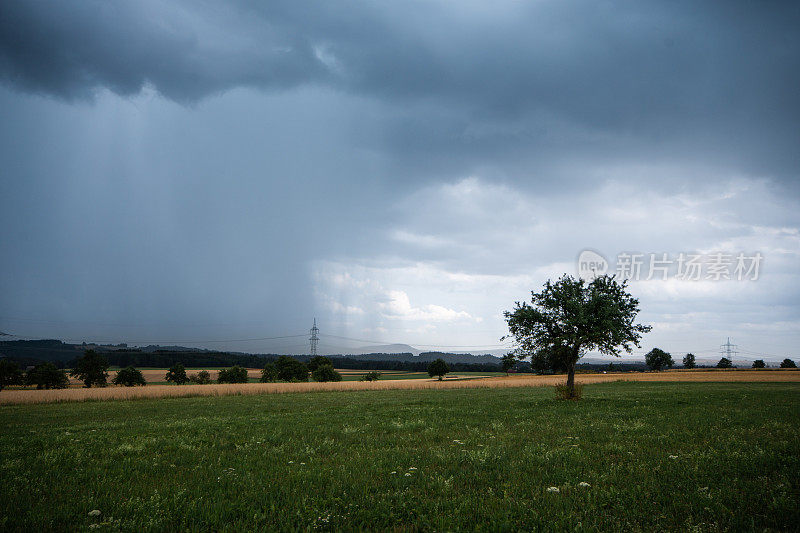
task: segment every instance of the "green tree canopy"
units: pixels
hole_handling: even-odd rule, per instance
[[[325,365],[329,365],[333,366],[332,361],[328,357],[322,356],[316,356],[312,357],[306,365],[309,371],[313,373],[319,366]]]
[[[684,368],[691,369],[695,368],[696,366],[696,359],[694,354],[690,353],[687,353],[683,358],[683,364]]]
[[[70,373],[70,375],[82,381],[85,387],[89,388],[93,386],[98,386],[103,387],[107,385],[108,371],[109,364],[104,355],[90,349],[85,351],[83,356],[77,360],[75,367]]]
[[[717,368],[732,368],[732,361],[729,359],[724,357],[720,359],[720,361],[716,364]]]
[[[182,363],[178,362],[169,369],[165,376],[165,380],[168,382],[173,383],[180,385],[187,383],[189,380],[184,366]]]
[[[278,371],[277,367],[274,362],[268,362],[262,370],[261,375],[260,382],[265,383],[274,382],[278,380]]]
[[[197,373],[189,375],[189,381],[194,384],[199,384],[203,385],[212,383],[212,378],[211,380],[210,373],[206,370],[202,370]]]
[[[112,381],[113,385],[123,385],[128,387],[137,386],[142,386],[146,385],[146,381],[141,371],[132,366],[129,366],[118,371]]]
[[[217,383],[248,383],[248,376],[247,369],[237,365],[230,368],[220,370],[218,374]]]
[[[757,369],[761,368],[765,368],[765,361],[761,359],[757,360],[756,359],[753,363],[752,368]]]
[[[589,282],[565,274],[555,282],[548,280],[540,293],[532,292],[531,304],[516,302],[514,310],[504,312],[511,336],[515,338],[517,347],[514,353],[519,359],[532,358],[532,365],[537,358],[556,370],[565,368],[568,374],[567,384],[570,394],[574,394],[574,375],[576,362],[588,351],[598,351],[605,355],[619,356],[621,350],[630,352],[633,346],[640,346],[641,335],[651,330],[650,326],[633,323],[639,311],[639,302],[627,292],[627,281],[617,282],[614,276],[600,276]]]
[[[24,381],[23,373],[16,362],[4,358],[0,360],[0,390],[9,385],[22,385]]]
[[[308,367],[301,362],[291,357],[285,356],[281,356],[276,360],[275,364],[278,370],[278,379],[291,382],[296,381],[308,381]]]
[[[670,354],[658,348],[654,348],[645,355],[645,361],[648,367],[649,367],[653,370],[659,371],[663,369],[673,367],[674,362]]]
[[[333,364],[323,364],[318,366],[312,373],[313,381],[322,382],[337,382],[342,381],[342,377],[340,373],[334,369]]]
[[[781,362],[780,367],[783,368],[797,368],[797,367],[794,361],[788,358],[786,358]]]
[[[440,382],[446,374],[450,372],[449,367],[443,359],[439,358],[431,362],[428,367],[427,371],[430,377],[437,377]]]
[[[52,362],[48,362],[37,365],[26,373],[25,380],[25,385],[36,385],[37,389],[60,389],[69,387],[69,380],[65,371],[57,368]]]

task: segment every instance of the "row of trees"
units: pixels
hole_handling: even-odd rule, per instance
[[[664,351],[658,348],[655,348],[645,355],[645,361],[648,367],[657,371],[674,366],[674,362],[670,353]],[[684,356],[682,361],[684,368],[691,369],[696,368],[696,359],[694,354],[689,353]],[[734,368],[733,363],[730,358],[722,357],[716,365],[717,368]],[[780,363],[780,368],[797,368],[794,361],[787,358]],[[752,369],[765,368],[765,361],[760,359],[753,362]]]

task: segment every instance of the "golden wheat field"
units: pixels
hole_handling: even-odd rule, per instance
[[[383,379],[373,382],[350,381],[334,382],[221,384],[199,385],[150,385],[143,387],[74,388],[55,390],[5,390],[0,393],[0,404],[21,404],[100,400],[128,400],[144,398],[156,398],[201,396],[248,395],[324,391],[394,390],[533,387],[553,385],[565,381],[565,375],[510,375],[512,376],[439,381],[432,379],[401,380]],[[576,374],[576,382],[585,384],[620,381],[671,382],[800,382],[800,370],[707,370],[630,373]]]

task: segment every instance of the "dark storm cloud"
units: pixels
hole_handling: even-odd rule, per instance
[[[795,95],[800,84],[800,5],[792,2],[760,3],[631,2],[609,3],[517,2],[492,6],[428,2],[408,4],[273,2],[255,7],[248,3],[44,2],[4,1],[0,17],[0,75],[15,88],[70,98],[88,97],[101,86],[126,96],[149,84],[168,98],[187,103],[243,85],[272,90],[316,83],[383,101],[401,109],[373,140],[421,159],[475,156],[517,151],[569,151],[578,141],[585,150],[623,149],[647,157],[666,157],[676,152],[699,159],[726,160],[753,173],[795,174],[798,163],[800,105]]]

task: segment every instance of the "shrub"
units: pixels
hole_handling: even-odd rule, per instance
[[[0,359],[0,390],[9,385],[19,385],[23,384],[23,375],[17,363],[3,358],[5,359]]]
[[[118,371],[112,382],[115,385],[123,385],[128,387],[137,386],[142,386],[146,385],[146,381],[141,372],[132,366],[129,366]]]
[[[306,365],[296,359],[286,356],[280,356],[275,363],[278,373],[278,379],[283,381],[296,382],[304,382],[308,381],[308,369]]]
[[[763,360],[755,360],[753,363],[752,368],[757,369],[761,368],[765,368],[765,361]]]
[[[202,370],[196,374],[189,375],[189,379],[191,383],[196,384],[204,385],[205,384],[211,384],[212,380],[209,372],[205,370]]]
[[[376,381],[380,379],[381,373],[377,371],[370,371],[361,377],[360,381]]]
[[[335,370],[331,364],[324,364],[319,366],[318,366],[316,370],[312,372],[312,376],[315,381],[320,382],[338,382],[342,380],[342,376],[339,372]]]
[[[187,376],[185,368],[183,364],[179,362],[172,366],[168,371],[165,376],[165,381],[181,385],[186,383],[190,380]]]
[[[248,383],[248,378],[247,369],[237,365],[230,368],[220,370],[218,375],[217,382],[220,383]]]
[[[269,383],[274,382],[278,380],[278,369],[274,362],[268,362],[262,370],[261,375],[260,382],[265,383]]]
[[[60,389],[69,387],[69,380],[64,370],[59,369],[51,362],[47,362],[35,366],[35,367],[26,373],[25,380],[26,385],[36,385],[37,389]]]
[[[797,368],[797,367],[794,361],[790,359],[786,358],[780,364],[780,368]]]
[[[430,363],[427,370],[430,377],[437,377],[440,382],[445,374],[449,373],[449,368],[447,364],[443,359],[440,358]]]
[[[86,350],[83,356],[77,360],[75,367],[69,374],[83,381],[85,387],[89,388],[94,385],[103,387],[107,385],[107,379],[108,375],[107,371],[109,364],[106,358],[102,355],[93,350]]]
[[[555,385],[555,394],[557,399],[562,400],[580,400],[582,396],[583,385],[578,383],[574,384],[574,391],[570,390],[566,383],[564,383]]]
[[[333,366],[332,361],[328,358],[324,356],[315,356],[308,361],[307,365],[306,365],[309,371],[313,373],[318,368],[324,365],[328,365]]]

